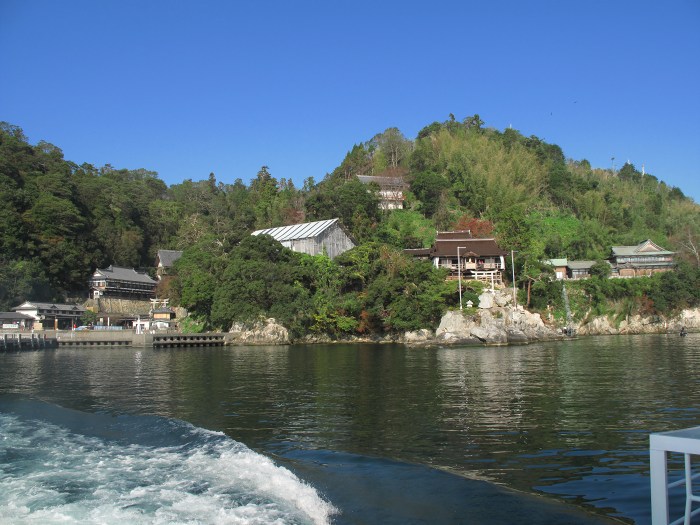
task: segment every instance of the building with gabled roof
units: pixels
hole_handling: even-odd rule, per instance
[[[41,327],[51,329],[69,329],[79,322],[80,318],[85,314],[86,308],[77,304],[68,304],[27,301],[11,309],[33,319],[35,329]],[[25,326],[29,327],[30,323],[25,319]]]
[[[286,247],[296,252],[312,255],[326,254],[331,259],[355,247],[355,243],[351,236],[347,233],[340,223],[338,218],[333,219],[297,224],[254,231],[251,235],[269,235]]]
[[[556,278],[556,279],[561,280],[566,279],[568,274],[568,262],[567,258],[554,258],[544,261],[553,268]]]
[[[376,183],[379,187],[379,194],[380,200],[379,207],[384,210],[403,209],[404,191],[409,187],[402,176],[376,176],[358,175],[357,178],[364,184]]]
[[[436,268],[445,268],[449,270],[448,279],[457,279],[460,275],[465,279],[471,279],[498,284],[503,283],[503,274],[505,270],[505,257],[507,253],[499,247],[494,238],[472,238],[470,231],[450,231],[446,232],[437,232],[436,239],[432,247],[427,249],[415,249],[403,250],[408,254],[420,259],[429,259]]]
[[[673,269],[675,265],[674,258],[675,252],[669,251],[661,247],[649,239],[648,239],[635,246],[613,246],[611,256],[609,260],[612,266],[612,277],[629,277],[646,276],[655,273],[667,271]]]
[[[91,297],[97,299],[104,297],[109,297],[140,300],[147,300],[155,296],[155,289],[157,282],[144,272],[130,268],[120,267],[111,265],[107,268],[103,269],[96,269],[89,282]]]
[[[572,279],[578,279],[587,278],[591,277],[591,269],[597,262],[593,260],[570,260],[567,265],[568,269],[568,277]]]
[[[176,250],[166,250],[162,249],[157,252],[155,264],[156,268],[156,275],[159,280],[165,275],[168,275],[174,264],[182,255],[184,251]]]
[[[0,312],[0,328],[5,329],[18,329],[33,328],[35,320],[35,318],[29,315],[19,312]]]

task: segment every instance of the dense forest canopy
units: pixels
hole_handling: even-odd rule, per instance
[[[412,141],[394,127],[352,147],[338,167],[318,182],[309,177],[299,188],[290,180],[276,179],[264,165],[248,184],[239,179],[224,183],[211,174],[204,180],[187,180],[169,187],[154,172],[75,163],[64,159],[61,149],[44,141],[31,146],[21,128],[2,122],[0,128],[0,311],[9,309],[25,299],[46,300],[87,297],[87,280],[94,269],[112,264],[137,268],[152,268],[157,249],[185,249],[179,280],[166,292],[219,327],[231,321],[237,296],[225,287],[242,287],[235,269],[269,260],[274,249],[249,240],[249,233],[256,229],[338,217],[360,246],[356,252],[326,265],[293,255],[278,256],[273,265],[289,301],[313,312],[305,328],[333,324],[355,329],[383,323],[385,329],[417,325],[397,317],[391,294],[400,290],[407,297],[417,293],[425,302],[423,319],[435,319],[437,313],[428,307],[428,297],[450,303],[451,291],[426,274],[430,270],[402,259],[401,248],[429,247],[437,230],[470,229],[477,235],[494,235],[505,250],[517,250],[518,285],[538,280],[543,271],[540,262],[547,258],[600,259],[608,256],[611,245],[635,244],[649,238],[697,266],[700,262],[700,207],[677,189],[627,163],[618,171],[593,168],[588,161],[567,159],[560,147],[512,129],[501,131],[485,126],[478,114],[459,121],[451,115],[447,121],[430,123]],[[404,210],[386,211],[379,209],[379,186],[361,184],[356,175],[401,176],[408,184]],[[250,309],[250,315],[271,313],[275,304]],[[422,280],[422,289],[409,290],[409,282]],[[266,289],[265,275],[260,275],[260,289]]]

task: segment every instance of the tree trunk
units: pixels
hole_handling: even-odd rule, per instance
[[[528,280],[527,289],[527,302],[526,304],[529,309],[530,306],[531,290],[532,280]]]

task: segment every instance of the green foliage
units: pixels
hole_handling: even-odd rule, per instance
[[[327,180],[317,186],[306,198],[306,214],[308,220],[322,220],[334,218],[339,218],[342,224],[349,228],[350,232],[359,243],[369,240],[376,224],[379,219],[379,199],[376,193],[370,192],[366,186],[356,178],[343,182],[333,182],[334,178]]]
[[[443,176],[437,173],[427,171],[416,174],[411,184],[411,190],[421,202],[421,209],[427,217],[432,217],[437,211],[444,191],[450,187],[449,181]]]
[[[224,257],[216,252],[212,242],[204,241],[184,251],[182,257],[176,261],[174,268],[178,278],[175,285],[180,305],[205,318],[210,317],[217,285],[214,277],[220,275],[225,263]]]
[[[660,273],[652,276],[631,279],[609,278],[601,276],[566,282],[571,309],[575,319],[581,320],[590,315],[596,316],[607,315],[618,322],[636,313],[669,315],[677,312],[681,309],[700,306],[700,269],[687,264],[681,264],[676,271]],[[532,289],[532,307],[543,312],[549,307],[554,308],[556,318],[564,320],[563,304],[556,295],[561,294],[561,281],[536,283]]]
[[[458,303],[456,284],[442,281],[443,274],[427,265],[407,260],[398,249],[430,246],[437,230],[491,226],[502,249],[515,251],[515,273],[524,301],[562,316],[561,288],[541,260],[556,257],[597,260],[608,257],[611,244],[635,244],[649,237],[689,264],[676,271],[646,279],[605,279],[608,269],[603,263],[593,267],[594,279],[571,285],[570,299],[576,316],[603,310],[622,317],[633,308],[659,313],[698,303],[700,255],[700,207],[674,188],[626,163],[617,173],[591,167],[587,160],[567,161],[560,147],[510,128],[500,132],[488,127],[477,113],[459,120],[453,116],[423,128],[413,142],[393,127],[365,142],[354,145],[337,168],[317,184],[310,176],[298,190],[290,180],[276,179],[264,165],[247,186],[240,178],[231,183],[219,182],[213,173],[202,181],[189,180],[167,187],[154,172],[79,164],[66,160],[58,147],[43,141],[31,146],[19,127],[0,122],[0,307],[8,309],[25,299],[58,300],[68,295],[86,295],[87,281],[94,268],[111,264],[150,268],[158,248],[184,249],[173,285],[162,290],[205,322],[226,328],[233,320],[253,319],[260,315],[277,317],[299,334],[309,330],[336,335],[374,331],[390,332],[434,325],[439,312]],[[265,239],[250,240],[249,233],[256,229],[338,217],[360,246],[335,259],[300,257]],[[356,175],[402,174],[410,184],[409,209],[389,212],[378,209],[378,187],[361,184]],[[476,301],[478,290],[465,289],[463,299]]]
[[[607,279],[611,275],[612,269],[609,263],[603,260],[598,260],[590,269],[591,276],[596,277],[602,279]]]
[[[189,334],[201,333],[205,331],[207,325],[206,321],[202,319],[192,315],[188,315],[188,316],[179,321],[180,330],[182,333]]]
[[[90,310],[86,310],[84,314],[82,315],[80,320],[82,325],[93,325],[97,324],[98,316],[98,314]]]
[[[230,253],[224,269],[215,285],[210,319],[214,325],[223,329],[228,329],[234,321],[252,321],[262,316],[274,318],[296,333],[300,332],[309,324],[308,313],[311,309],[312,301],[306,285],[308,279],[303,270],[300,255],[285,248],[271,237],[266,235],[245,237]]]
[[[55,296],[48,279],[41,264],[38,260],[24,260],[4,261],[0,258],[0,311],[8,311],[29,298],[38,301],[49,301]]]
[[[700,306],[700,267],[694,267],[688,264],[680,264],[677,271],[658,274],[654,276],[655,285],[649,288],[646,294],[652,303],[655,310],[660,313],[672,312],[684,308]]]
[[[432,222],[425,217],[419,212],[411,210],[395,210],[382,222],[377,234],[378,240],[399,248],[425,248],[430,246],[433,242],[435,238],[435,228]]]

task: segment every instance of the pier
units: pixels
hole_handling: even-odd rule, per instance
[[[56,337],[59,347],[66,346],[130,346],[142,348],[198,347],[207,346],[223,346],[225,333],[209,332],[197,334],[184,334],[176,332],[165,332],[137,333],[132,330],[101,330],[99,331],[77,331],[57,332]]]
[[[0,334],[0,351],[14,351],[64,347],[70,346],[110,347],[127,346],[146,348],[199,347],[224,346],[225,333],[211,332],[196,334],[184,334],[172,332],[137,333],[132,330],[67,331],[58,331],[48,330],[41,333],[28,334],[16,332]]]
[[[48,348],[57,348],[57,339],[49,337],[45,334],[26,333],[16,332],[5,332],[0,335],[0,351],[6,352],[28,350],[32,350]]]

